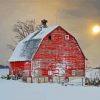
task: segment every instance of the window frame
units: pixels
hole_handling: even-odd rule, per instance
[[[65,35],[65,40],[69,40],[69,35]]]

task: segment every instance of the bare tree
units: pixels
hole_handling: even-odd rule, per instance
[[[7,45],[9,49],[14,50],[17,43],[22,40],[28,35],[32,33],[36,30],[40,30],[41,25],[36,25],[35,20],[29,20],[24,22],[22,21],[18,21],[14,26],[13,30],[16,34],[14,40],[13,41],[15,45],[7,44],[9,45]]]
[[[7,43],[7,47],[11,50],[14,51],[15,47],[14,45],[8,44]]]
[[[20,21],[16,22],[18,23],[14,25],[14,27],[13,31],[16,32],[16,37],[15,37],[18,41],[18,42],[25,38],[26,36],[35,31],[36,27],[35,20],[29,20],[25,22]]]

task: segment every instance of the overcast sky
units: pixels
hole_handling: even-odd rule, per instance
[[[25,21],[28,20],[35,19],[37,24],[39,24],[40,20],[45,18],[46,19],[48,20],[48,26],[57,25],[55,24],[60,25],[63,27],[73,35],[75,36],[79,43],[81,48],[85,55],[88,59],[88,64],[92,66],[99,66],[100,64],[100,34],[94,36],[91,31],[93,26],[93,25],[100,24],[100,0],[0,0],[0,64],[8,64],[7,60],[8,60],[12,52],[12,51],[7,48],[7,44],[12,44],[12,37],[14,40],[14,35],[16,34],[12,31],[13,29],[13,25],[19,20]]]

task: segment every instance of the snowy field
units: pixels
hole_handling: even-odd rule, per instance
[[[21,82],[21,79],[20,81],[14,80],[10,80],[0,79],[0,100],[100,100],[100,88],[98,87],[89,87],[83,86],[85,87],[79,86],[62,86],[61,84],[47,83],[39,83],[41,84],[34,83],[30,84],[32,83],[25,83]],[[6,69],[0,69],[0,75],[5,74],[8,72]]]
[[[100,69],[89,69],[86,74],[86,75],[88,78],[92,78],[92,79],[97,77],[100,78]]]

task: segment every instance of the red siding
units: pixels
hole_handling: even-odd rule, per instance
[[[57,64],[60,63],[60,64],[64,62],[62,61],[66,62],[66,71],[65,75],[68,76],[84,76],[85,74],[85,58],[75,38],[67,32],[63,30],[63,29],[59,27],[60,28],[58,28],[51,33],[46,36],[43,40],[41,44],[34,57],[33,58],[33,67],[40,66],[38,67],[45,68],[50,68],[55,69]],[[69,39],[67,41],[65,38],[66,35],[69,35]],[[51,40],[48,39],[48,36],[51,36]],[[78,74],[80,73],[81,75]]]
[[[10,72],[11,72],[15,75],[16,74],[20,71],[23,73],[24,70],[29,70],[30,72],[31,68],[31,62],[27,61],[19,61],[15,62],[10,62],[10,67],[11,65]]]

